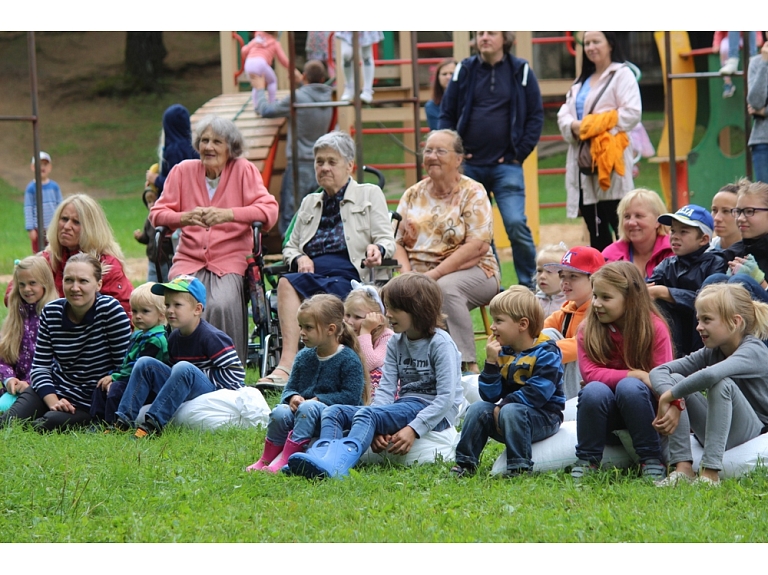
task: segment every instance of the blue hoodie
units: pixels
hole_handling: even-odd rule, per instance
[[[165,180],[171,169],[177,164],[186,159],[199,159],[199,154],[192,146],[190,115],[187,109],[179,104],[174,104],[165,111],[163,117],[164,144],[162,166],[155,183],[159,193],[163,191]]]

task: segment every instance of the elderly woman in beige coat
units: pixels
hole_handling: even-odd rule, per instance
[[[566,101],[558,113],[558,126],[565,140],[570,144],[567,154],[566,168],[567,216],[573,218],[582,215],[590,234],[590,243],[592,247],[601,251],[614,241],[613,233],[618,235],[619,223],[616,211],[621,198],[634,188],[632,173],[632,148],[628,145],[623,151],[624,175],[613,171],[610,176],[610,185],[606,190],[600,187],[598,174],[588,175],[581,172],[578,165],[579,133],[582,121],[587,114],[599,114],[615,110],[619,113],[616,126],[610,130],[610,134],[629,133],[641,120],[642,106],[639,88],[633,72],[626,64],[614,32],[589,31],[584,33],[584,49],[585,57],[581,73],[566,96]]]

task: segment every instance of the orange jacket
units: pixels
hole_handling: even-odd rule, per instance
[[[606,112],[586,115],[583,119],[580,128],[580,140],[592,139],[590,148],[592,157],[593,165],[597,167],[599,183],[602,190],[608,190],[611,183],[611,174],[614,169],[622,177],[625,173],[625,167],[623,157],[624,150],[629,145],[629,139],[627,133],[621,131],[614,135],[609,131],[616,126],[618,121],[618,110],[612,110]]]
[[[577,348],[576,337],[579,326],[585,318],[590,309],[591,299],[588,299],[582,306],[577,307],[575,301],[567,301],[562,305],[561,309],[555,312],[546,318],[544,324],[544,328],[552,328],[556,329],[562,333],[566,315],[572,315],[571,320],[566,331],[563,335],[564,339],[555,341],[562,354],[562,363],[569,363],[577,360]]]

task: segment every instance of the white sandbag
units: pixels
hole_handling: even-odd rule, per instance
[[[738,477],[751,471],[759,465],[764,466],[768,460],[768,434],[764,434],[724,452],[723,469],[719,474],[721,478],[729,478]],[[691,448],[694,461],[692,466],[697,473],[703,454],[703,448],[691,434]]]
[[[241,428],[266,427],[271,411],[266,401],[260,391],[253,387],[245,386],[236,390],[223,389],[202,395],[192,400],[183,403],[175,413],[169,424],[184,426],[204,430],[213,430],[225,425],[230,425]],[[143,423],[145,413],[151,406],[143,406],[137,418],[137,424]]]
[[[564,421],[576,421],[577,412],[577,408],[578,398],[574,397],[566,401],[564,411],[563,413],[564,417]]]
[[[539,472],[561,470],[576,463],[575,447],[577,442],[576,421],[564,421],[557,434],[542,441],[534,443],[532,447],[532,458],[534,462],[533,472]],[[607,445],[604,450],[602,466],[629,467],[632,463],[631,459],[624,448],[620,446]],[[506,451],[503,451],[494,463],[491,472],[492,476],[506,472]]]
[[[434,463],[439,457],[444,461],[455,461],[455,448],[459,439],[459,434],[454,426],[439,432],[432,431],[415,440],[409,452],[404,455],[394,455],[384,452],[377,454],[368,449],[361,458],[361,462],[368,463],[380,463],[386,461],[407,466],[415,464]]]

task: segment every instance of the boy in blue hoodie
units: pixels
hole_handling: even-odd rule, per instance
[[[492,299],[490,309],[493,321],[486,349],[486,360],[483,371],[479,377],[479,390],[482,400],[472,404],[466,414],[456,452],[456,464],[450,471],[458,477],[473,475],[478,466],[480,455],[490,437],[505,444],[507,460],[506,478],[532,472],[532,443],[543,440],[557,433],[563,420],[564,405],[562,354],[554,341],[541,333],[544,321],[543,311],[534,294],[524,286],[512,286]]]

